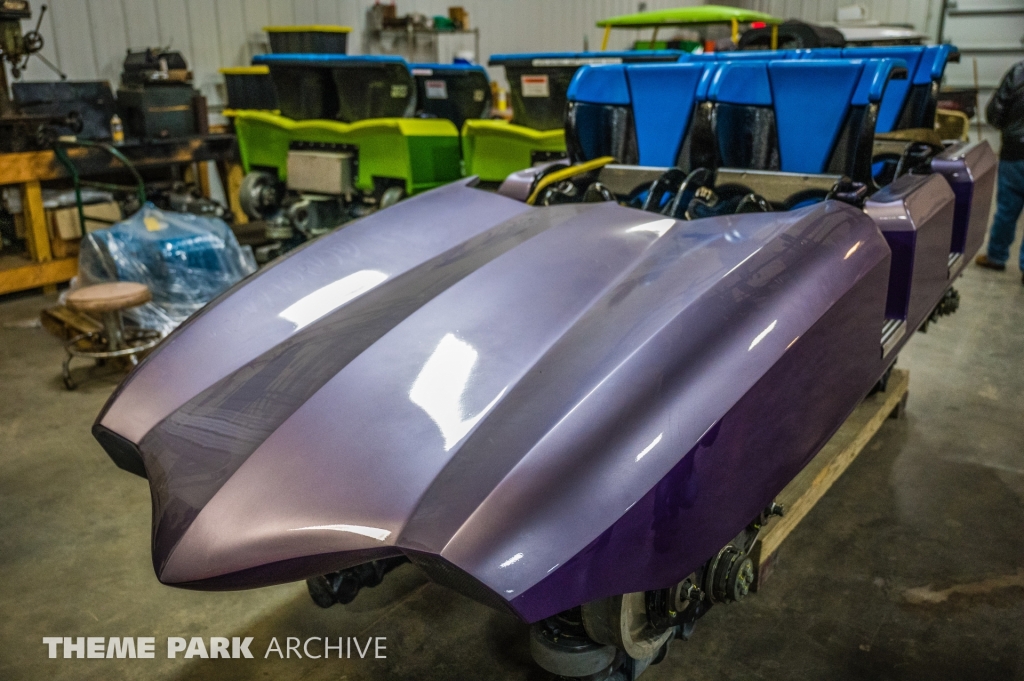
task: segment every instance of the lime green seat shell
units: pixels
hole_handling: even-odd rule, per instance
[[[242,164],[247,173],[256,168],[274,169],[282,180],[286,179],[288,149],[295,142],[347,145],[356,147],[358,154],[358,173],[355,184],[357,189],[368,192],[374,191],[374,177],[403,181],[408,195],[424,191],[460,179],[459,131],[447,119],[383,118],[358,121],[350,124],[327,120],[296,121],[274,113],[254,110],[241,110],[236,113],[234,123]]]
[[[463,156],[466,175],[477,175],[484,182],[500,182],[513,172],[528,168],[532,165],[534,152],[558,153],[566,151],[564,129],[542,131],[498,120],[470,119],[465,122],[462,131]]]

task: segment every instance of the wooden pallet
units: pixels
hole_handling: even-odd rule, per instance
[[[88,316],[70,309],[62,304],[44,309],[40,314],[41,323],[46,330],[65,341],[82,334],[98,332],[103,330],[102,324]]]
[[[891,374],[885,391],[866,398],[809,464],[785,487],[775,501],[785,508],[785,517],[774,519],[764,531],[752,550],[752,557],[757,567],[757,587],[770,576],[781,544],[863,450],[887,419],[901,416],[908,397],[909,371],[894,368]]]

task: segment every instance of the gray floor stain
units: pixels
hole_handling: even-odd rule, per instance
[[[936,604],[946,602],[952,595],[962,595],[966,596],[990,594],[994,591],[1017,587],[1024,588],[1024,570],[1016,574],[1000,576],[967,584],[958,584],[942,590],[933,590],[931,585],[907,589],[904,593],[904,597],[910,604]]]

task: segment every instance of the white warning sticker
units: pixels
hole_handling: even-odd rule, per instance
[[[529,97],[546,98],[550,96],[549,80],[547,74],[543,75],[525,75],[521,76],[522,97]]]
[[[400,99],[408,97],[408,86],[404,84],[394,84],[391,86],[390,95],[391,97]]]
[[[448,99],[447,85],[445,80],[424,80],[426,99]]]
[[[531,63],[533,67],[564,67],[588,65],[617,64],[621,64],[623,59],[616,57],[600,57],[598,58],[541,58],[533,59]]]

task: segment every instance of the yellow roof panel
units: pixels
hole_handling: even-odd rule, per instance
[[[270,26],[262,28],[264,31],[270,33],[297,32],[343,33],[349,33],[353,30],[350,26],[327,25],[298,25],[296,26]]]
[[[269,68],[264,65],[258,65],[254,66],[230,67],[223,67],[219,69],[219,72],[224,75],[265,75],[269,74]]]

